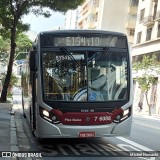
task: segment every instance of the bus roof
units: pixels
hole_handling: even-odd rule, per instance
[[[124,33],[111,31],[101,30],[93,30],[87,29],[89,30],[85,29],[86,30],[81,29],[81,30],[76,29],[74,30],[58,30],[46,31],[38,33],[41,35],[44,34],[73,34],[77,33],[84,34],[108,34],[120,36],[126,36]]]

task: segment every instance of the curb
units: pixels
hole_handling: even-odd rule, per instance
[[[17,112],[16,111],[19,107],[17,102],[18,101],[14,100],[12,105],[11,116],[11,152],[21,153],[21,149],[20,151],[21,147],[20,149],[21,144],[18,143],[18,135],[19,131],[18,130],[22,128],[18,128],[21,126],[19,126],[16,118],[17,114],[16,114]],[[17,156],[10,159],[13,160],[18,160],[22,159],[25,157],[20,157],[22,156],[18,157]],[[29,160],[33,160],[32,158],[28,157],[25,158],[25,159]],[[26,135],[26,134],[23,129],[23,133],[20,133]],[[27,151],[26,151],[22,149],[23,152],[29,152]]]
[[[15,121],[15,114],[14,116],[15,112],[14,114],[13,104],[12,103],[11,117],[11,130],[10,134],[11,148],[11,152],[15,152],[13,151],[18,152],[19,152],[19,150],[17,138],[16,128]],[[17,160],[16,156],[15,158],[11,158]]]

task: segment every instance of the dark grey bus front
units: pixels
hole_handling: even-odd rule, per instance
[[[53,137],[98,137],[124,135],[129,135],[130,133],[132,115],[131,117],[132,98],[131,94],[132,90],[130,60],[127,40],[125,35],[111,32],[82,31],[64,32],[61,31],[57,32],[52,32],[41,33],[39,36],[40,43],[39,50],[37,47],[37,61],[41,63],[37,63],[37,72],[38,76],[37,81],[37,96],[36,109],[37,107],[37,136],[42,138]]]

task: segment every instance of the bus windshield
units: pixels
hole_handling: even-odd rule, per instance
[[[96,102],[97,101],[121,101],[129,99],[127,95],[128,89],[127,90],[128,67],[127,60],[128,58],[126,50],[121,50],[108,48],[104,50],[99,51],[95,50],[92,51],[91,49],[88,51],[80,49],[75,51],[75,50],[63,48],[62,49],[53,51],[45,51],[43,50],[42,54],[43,82],[44,100],[49,101],[84,101]]]

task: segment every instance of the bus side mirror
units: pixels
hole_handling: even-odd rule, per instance
[[[35,72],[36,70],[36,60],[35,55],[36,57],[36,51],[30,51],[29,56],[29,63],[30,71],[31,71]]]

